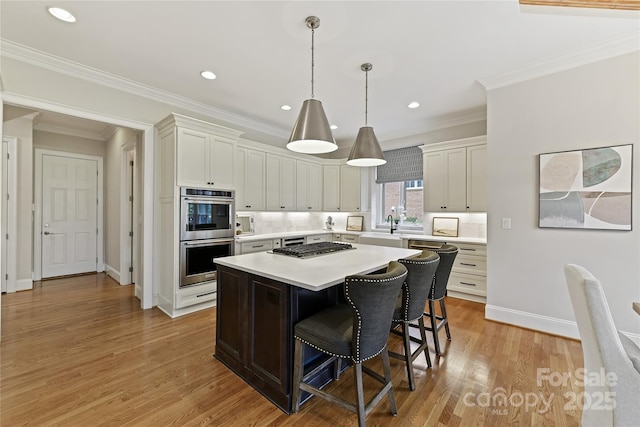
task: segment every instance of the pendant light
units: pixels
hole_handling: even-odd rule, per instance
[[[360,128],[357,137],[347,161],[347,165],[362,167],[378,166],[386,163],[379,143],[375,135],[372,127],[367,126],[368,112],[368,72],[372,70],[372,64],[366,63],[361,65],[361,70],[365,72],[365,126]]]
[[[294,126],[288,143],[286,147],[290,150],[299,153],[316,154],[332,152],[338,149],[331,131],[330,126],[320,101],[314,99],[314,37],[315,29],[319,27],[320,21],[318,17],[310,16],[305,19],[306,26],[312,30],[311,59],[311,98],[304,101],[297,120]]]

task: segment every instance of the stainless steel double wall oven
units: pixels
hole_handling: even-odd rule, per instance
[[[183,287],[203,282],[217,280],[215,258],[234,255],[235,216],[234,191],[191,188],[183,188],[181,190],[180,219],[180,268],[181,274],[179,286]]]

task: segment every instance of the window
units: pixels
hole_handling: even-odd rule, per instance
[[[391,225],[387,219],[391,216],[399,229],[422,229],[423,219],[423,181],[422,152],[419,147],[409,147],[383,152],[387,163],[377,167],[376,174],[377,199],[376,212],[376,228],[387,228]]]
[[[391,214],[399,229],[400,228],[422,228],[423,224],[423,180],[409,180],[411,181],[390,182],[378,184],[378,216],[378,228],[384,228],[390,226],[388,218]]]

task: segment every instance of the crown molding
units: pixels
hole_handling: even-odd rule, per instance
[[[425,126],[417,128],[408,129],[402,132],[391,134],[385,134],[378,137],[382,141],[389,141],[417,135],[443,129],[487,120],[487,110],[485,105],[477,108],[460,112],[455,114],[445,115],[426,120]]]
[[[595,62],[630,53],[640,50],[640,32],[635,32],[624,37],[608,41],[589,48],[580,50],[575,52],[545,61],[518,68],[508,72],[502,73],[477,80],[487,91],[507,86],[552,74]]]
[[[68,60],[4,39],[0,37],[0,55],[7,58],[13,59],[42,68],[139,96],[159,102],[202,114],[240,127],[250,129],[284,139],[289,138],[289,131],[278,128],[235,114],[165,91],[141,84],[131,80]]]

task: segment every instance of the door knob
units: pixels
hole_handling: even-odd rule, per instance
[[[42,234],[47,235],[52,234],[48,231],[46,231]]]

